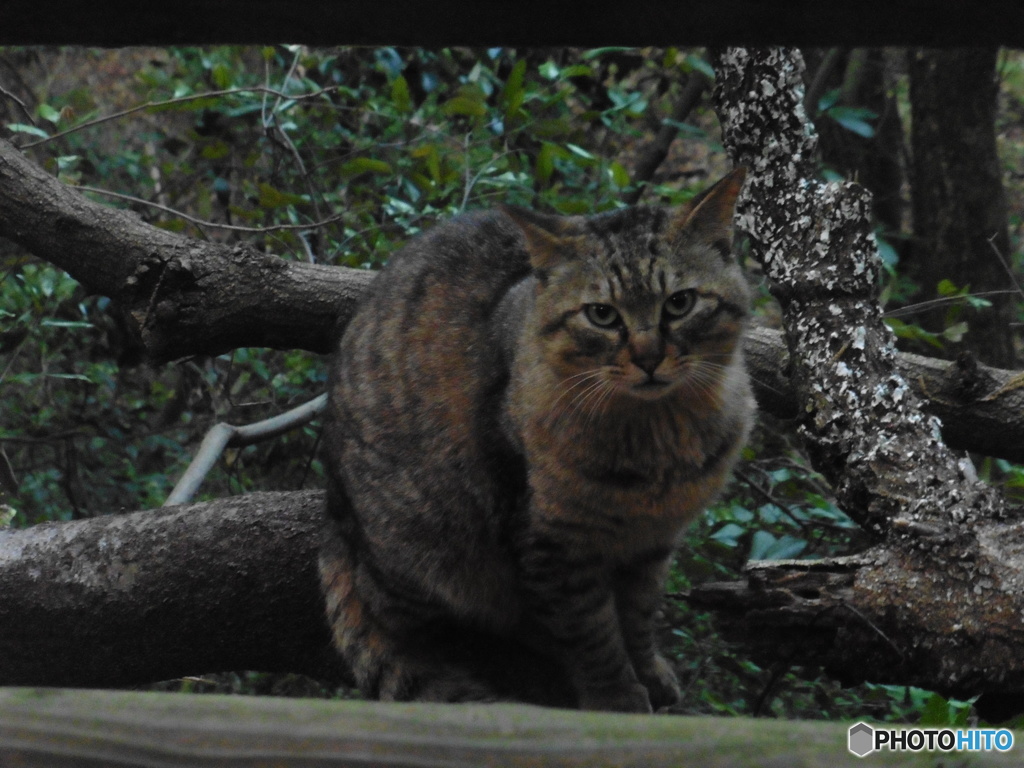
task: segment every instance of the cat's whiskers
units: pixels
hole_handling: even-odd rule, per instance
[[[602,368],[596,368],[581,372],[567,377],[560,382],[559,387],[564,387],[549,409],[556,419],[561,416],[565,409],[570,406],[584,393],[594,384],[593,379],[602,375]],[[586,385],[582,392],[578,391],[573,399],[560,408],[559,407],[565,397],[571,392],[579,387]],[[577,379],[569,386],[564,386],[573,379]]]
[[[601,382],[604,386],[592,404],[587,415],[585,426],[589,427],[595,416],[602,411],[605,404],[615,390],[614,384],[606,379]]]
[[[574,418],[583,412],[588,404],[594,406],[589,409],[587,423],[589,424],[590,418],[593,414],[594,410],[603,399],[602,395],[613,387],[608,380],[602,377],[590,383],[587,388],[578,394],[571,403],[572,409],[570,413],[570,417]]]

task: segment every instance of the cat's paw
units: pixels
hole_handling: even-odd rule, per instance
[[[659,654],[654,657],[653,663],[646,669],[638,670],[638,676],[648,692],[651,705],[655,711],[679,702],[681,697],[681,691],[676,674],[668,661]]]
[[[460,668],[447,665],[429,665],[414,662],[402,665],[395,664],[382,674],[379,695],[381,701],[417,701],[447,703],[482,702],[494,702],[500,699],[491,687]]]
[[[580,695],[580,708],[585,710],[608,711],[632,713],[651,713],[652,709],[647,689],[639,683],[585,689]]]

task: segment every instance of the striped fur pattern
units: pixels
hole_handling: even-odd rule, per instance
[[[636,207],[590,217],[554,217],[511,208],[459,217],[410,242],[385,268],[344,334],[332,376],[326,438],[329,519],[321,557],[321,574],[334,640],[365,694],[387,700],[479,701],[513,699],[602,710],[643,712],[676,702],[680,693],[673,670],[657,650],[655,627],[666,570],[680,531],[718,493],[746,437],[754,411],[740,343],[749,301],[744,275],[730,254],[731,218],[744,173],[738,169],[681,210]]]

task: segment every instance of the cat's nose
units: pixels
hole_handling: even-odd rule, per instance
[[[649,376],[653,377],[654,373],[665,357],[664,343],[658,334],[642,336],[633,340],[630,345],[631,361]]]

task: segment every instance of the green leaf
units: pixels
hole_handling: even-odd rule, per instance
[[[211,160],[218,160],[226,158],[230,153],[230,146],[222,140],[218,139],[204,146],[201,151],[201,155],[204,159]]]
[[[505,115],[506,121],[512,121],[525,101],[524,79],[527,66],[526,59],[521,59],[513,66],[502,93],[502,100],[505,106]]]
[[[538,180],[544,185],[548,184],[554,171],[554,162],[556,158],[565,158],[569,157],[569,153],[565,148],[550,142],[543,142],[537,157],[535,174]]]
[[[631,180],[628,172],[620,163],[613,161],[609,168],[609,174],[614,185],[621,189],[629,186]]]
[[[442,180],[440,161],[440,157],[437,145],[431,144],[415,148],[411,153],[412,157],[422,160],[426,165],[427,169],[434,184],[440,184]]]
[[[582,58],[584,60],[588,60],[612,53],[618,53],[631,51],[635,49],[627,46],[606,46],[589,50],[583,53]]]
[[[224,63],[219,63],[212,68],[211,76],[218,89],[224,90],[229,88],[233,83],[232,73],[230,68]]]
[[[413,105],[407,80],[402,75],[398,75],[392,83],[391,90],[391,98],[397,110],[401,113],[407,113],[412,111]]]
[[[711,538],[730,547],[736,547],[745,533],[745,529],[733,523],[728,523],[710,535]]]
[[[93,383],[89,377],[82,374],[71,374],[52,373],[48,374],[45,374],[48,378],[66,380],[83,381],[89,383]]]
[[[88,329],[93,327],[93,323],[82,321],[74,321],[60,320],[47,318],[41,321],[41,326],[49,327],[75,329]]]
[[[837,104],[840,96],[840,90],[837,88],[826,92],[819,100],[818,105],[817,104],[819,113],[823,113],[827,111]]]
[[[960,342],[968,331],[968,324],[965,322],[958,322],[944,329],[942,333],[942,337],[954,343]]]
[[[392,168],[390,164],[385,161],[369,158],[361,157],[349,161],[343,164],[339,170],[342,176],[351,177],[365,173],[380,174],[388,174],[392,173]]]
[[[548,60],[539,67],[539,74],[546,79],[551,80],[557,79],[560,73],[559,67],[552,61]]]
[[[42,118],[56,125],[60,122],[61,115],[60,111],[45,103],[41,103],[37,108],[37,114]]]
[[[689,68],[702,73],[711,81],[715,81],[715,71],[709,62],[701,56],[694,54],[690,54],[686,56],[685,61]]]
[[[49,138],[49,134],[43,130],[32,125],[17,123],[11,123],[6,126],[10,131],[18,133],[23,133],[43,138]]]
[[[468,96],[460,95],[452,98],[447,101],[441,106],[441,110],[445,115],[452,116],[481,117],[485,116],[487,112],[486,107],[482,100]]]
[[[868,120],[877,118],[877,113],[867,109],[855,107],[832,106],[823,113],[848,130],[865,138],[872,138],[875,134],[875,130]]]
[[[937,693],[932,693],[925,703],[922,709],[919,724],[926,726],[947,726],[951,724],[951,709],[949,701]]]
[[[917,325],[909,324],[895,318],[885,318],[884,321],[893,331],[898,338],[924,342],[938,349],[943,349],[944,346],[941,339],[937,334],[929,332]]]
[[[578,157],[588,161],[588,164],[592,164],[598,161],[598,159],[595,155],[579,146],[571,143],[567,143],[566,147],[570,152]]]
[[[594,70],[588,65],[579,64],[567,67],[562,69],[559,76],[562,78],[579,77],[594,77]]]
[[[301,196],[290,193],[282,192],[276,189],[264,182],[260,182],[258,186],[259,190],[259,204],[261,208],[270,209],[284,207],[300,204],[305,202]]]
[[[898,253],[888,240],[880,236],[876,235],[876,244],[879,255],[884,265],[891,267],[895,267],[899,260]]]
[[[682,137],[702,140],[707,138],[707,134],[705,130],[697,126],[684,122],[674,120],[670,118],[666,118],[661,121],[665,124],[676,128]]]

